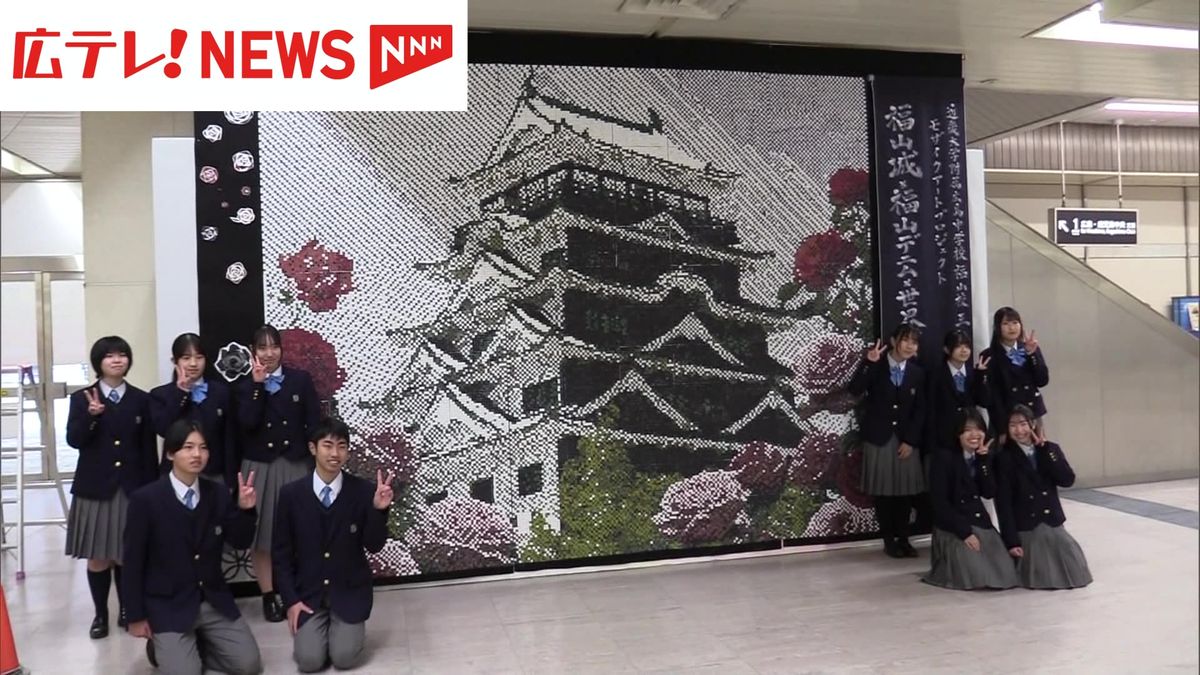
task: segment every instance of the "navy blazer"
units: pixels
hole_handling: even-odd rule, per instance
[[[877,362],[863,361],[848,385],[848,390],[855,395],[866,393],[864,410],[860,426],[862,439],[874,445],[881,446],[887,443],[893,434],[901,441],[917,448],[921,447],[925,421],[925,372],[914,359],[909,359],[905,365],[904,378],[900,387],[895,386],[890,380],[890,363],[885,353]]]
[[[928,394],[926,444],[935,448],[956,448],[961,447],[956,432],[957,421],[963,411],[977,407],[989,408],[991,397],[989,390],[990,379],[986,371],[979,371],[969,363],[965,364],[966,384],[964,392],[958,392],[948,365],[943,361],[934,367],[927,383]]]
[[[315,427],[320,417],[320,404],[310,375],[306,371],[284,367],[281,389],[272,395],[267,392],[264,383],[256,383],[249,376],[239,380],[236,396],[238,406],[237,419],[242,431],[240,446],[244,458],[268,463],[281,456],[294,460],[309,459],[308,432]]]
[[[971,476],[970,465],[963,459],[961,449],[948,450],[943,448],[935,451],[931,456],[930,465],[929,492],[932,504],[934,525],[944,531],[965,539],[972,534],[972,527],[993,528],[990,518],[980,498],[994,498],[997,490],[991,453],[983,456],[976,455],[971,458],[971,464],[975,470],[975,475]]]
[[[236,426],[231,388],[223,381],[206,378],[207,394],[203,402],[197,404],[192,401],[190,393],[182,390],[173,382],[153,388],[150,393],[150,412],[155,432],[164,437],[172,424],[180,419],[198,422],[202,429],[211,455],[203,473],[212,476],[221,476],[229,487],[236,485],[236,474],[239,469],[240,459],[236,450]],[[171,470],[171,461],[164,454],[160,464],[160,473],[165,474]]]
[[[995,351],[990,348],[981,352],[980,358],[990,358],[988,367],[991,393],[991,404],[989,408],[989,415],[996,430],[1003,435],[1007,433],[1007,417],[1017,404],[1028,406],[1038,418],[1047,413],[1047,409],[1039,389],[1049,385],[1049,376],[1043,348],[1039,347],[1033,354],[1027,355],[1024,365],[1020,367],[1014,366],[1002,347]]]
[[[153,632],[187,632],[193,628],[202,602],[207,602],[227,619],[236,620],[240,614],[224,578],[222,560],[225,543],[238,550],[252,546],[256,523],[256,509],[240,510],[227,490],[209,480],[197,480],[200,498],[192,512],[179,501],[169,477],[165,475],[131,495],[124,538],[122,593],[129,623],[148,619]]]
[[[1019,532],[1032,530],[1039,524],[1044,523],[1053,527],[1061,526],[1066,520],[1056,489],[1073,486],[1075,475],[1060,447],[1056,444],[1048,441],[1035,449],[1036,467],[1013,441],[1009,440],[997,457],[997,471],[998,479],[996,505],[1003,539],[1009,548],[1020,546]]]
[[[345,623],[361,623],[369,618],[373,602],[372,574],[365,552],[379,552],[386,542],[388,510],[375,509],[373,503],[376,484],[343,471],[343,488],[327,511],[314,492],[312,473],[281,488],[276,509],[272,546],[273,583],[286,608],[301,601],[317,612],[324,606]],[[310,615],[301,613],[300,624]]]
[[[67,444],[80,451],[71,490],[71,494],[88,499],[105,500],[113,497],[119,487],[128,495],[158,476],[158,451],[151,420],[148,394],[127,382],[124,395],[116,405],[105,399],[98,382],[70,395],[66,434]],[[105,411],[96,417],[88,413],[88,403],[85,392],[89,389],[95,390],[105,404]]]

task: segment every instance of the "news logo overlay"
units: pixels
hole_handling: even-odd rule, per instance
[[[0,33],[0,84],[7,100],[33,110],[192,110],[231,107],[266,110],[427,110],[461,111],[467,108],[466,0],[453,0],[397,6],[376,5],[356,0],[321,7],[293,6],[285,12],[255,3],[218,2],[172,10],[171,16],[142,16],[73,0],[45,5],[20,4],[7,11]]]

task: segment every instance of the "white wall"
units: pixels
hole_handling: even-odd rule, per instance
[[[1140,299],[1162,315],[1170,317],[1170,297],[1200,293],[1200,191],[1195,187],[1128,186],[1124,188],[1123,207],[1139,209],[1139,244],[1131,247],[1095,247],[1063,246],[1065,250]],[[1061,204],[1061,187],[1057,184],[1023,184],[989,180],[987,186],[988,198],[1039,233],[1047,234],[1047,210]],[[1067,185],[1067,205],[1097,208],[1117,207],[1117,188],[1113,186],[1089,186]]]

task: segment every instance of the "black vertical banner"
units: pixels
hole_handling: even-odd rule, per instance
[[[216,359],[218,349],[232,342],[248,345],[253,332],[264,320],[259,138],[258,114],[248,111],[194,113],[195,137],[197,252],[199,331],[209,352],[210,364]]]
[[[963,81],[955,78],[875,77],[872,82],[875,173],[878,198],[876,204],[880,285],[881,332],[886,336],[901,322],[912,322],[923,328],[921,354],[928,360],[940,359],[942,340],[946,332],[957,327],[970,333],[972,320],[963,107]]]

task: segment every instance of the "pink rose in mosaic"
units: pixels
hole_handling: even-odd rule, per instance
[[[862,346],[858,340],[851,336],[834,333],[823,333],[804,345],[801,349],[794,367],[797,374],[797,383],[800,389],[811,394],[826,394],[843,388],[847,385],[862,357]]]
[[[329,400],[346,382],[347,372],[338,363],[335,347],[317,333],[305,329],[289,328],[280,331],[283,348],[283,364],[288,367],[292,367],[307,371],[312,377],[317,394],[322,401]]]
[[[368,553],[368,560],[374,577],[399,577],[420,574],[420,569],[402,542],[391,538],[379,552],[374,554]]]
[[[313,312],[322,312],[336,309],[340,297],[353,290],[353,260],[341,253],[329,249],[314,239],[306,243],[301,249],[290,255],[280,255],[279,262],[280,270],[296,284],[299,299],[307,304]]]
[[[751,493],[770,493],[778,491],[782,486],[788,474],[788,459],[780,449],[763,442],[755,441],[744,446],[730,462],[729,470],[735,472],[738,482]]]
[[[747,494],[733,471],[706,471],[675,483],[668,487],[660,503],[660,512],[652,518],[664,535],[686,544],[695,545],[719,541],[734,527],[744,510]]]
[[[840,446],[840,437],[830,434],[818,432],[807,435],[799,444],[796,455],[789,466],[788,478],[790,482],[798,487],[815,488],[829,474],[835,463]]]
[[[426,572],[463,571],[512,564],[515,559],[515,534],[508,517],[495,506],[475,499],[455,497],[444,499],[428,507],[420,519],[407,535],[408,550],[420,568]]]
[[[378,471],[393,474],[396,484],[410,484],[415,477],[417,465],[417,454],[411,441],[404,432],[393,429],[387,429],[366,435],[355,443],[347,463],[351,472],[368,479],[374,480]]]

